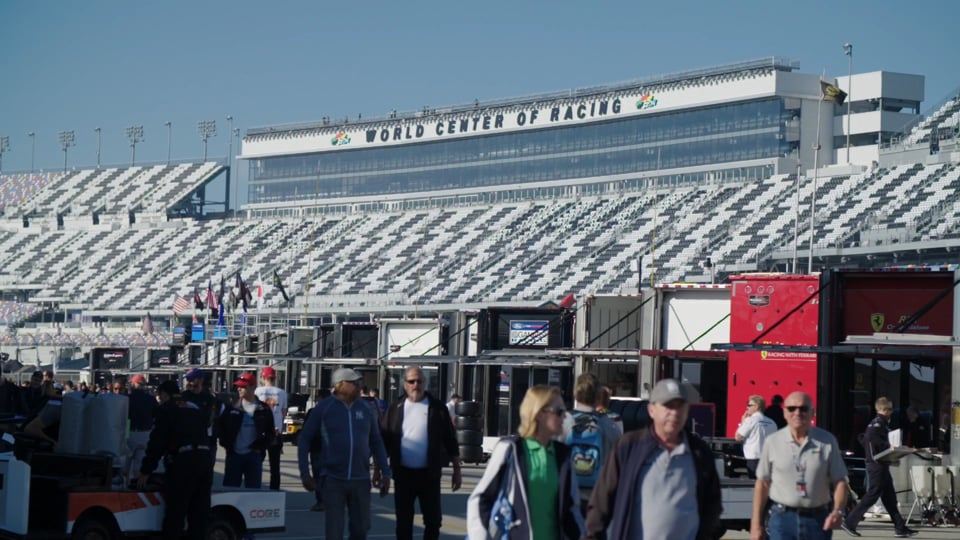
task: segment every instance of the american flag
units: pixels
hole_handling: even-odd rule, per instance
[[[217,310],[218,306],[217,298],[212,288],[212,282],[208,280],[208,285],[206,295],[206,301],[207,307],[213,310]]]
[[[175,294],[175,299],[173,303],[173,310],[176,315],[180,315],[186,311],[190,308],[190,301],[186,298]]]

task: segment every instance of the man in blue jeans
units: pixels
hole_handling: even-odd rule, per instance
[[[392,475],[378,424],[379,413],[365,400],[359,399],[362,376],[350,368],[340,368],[333,373],[334,394],[316,405],[299,434],[298,455],[299,472],[304,488],[309,491],[315,491],[318,479],[310,474],[310,442],[318,433],[320,441],[320,475],[324,484],[323,499],[325,510],[325,538],[343,538],[345,510],[349,513],[350,540],[365,540],[370,527],[370,494],[371,480],[369,464],[372,454],[381,473],[373,477],[373,486],[379,487],[381,498],[388,494]]]
[[[771,540],[828,540],[832,538],[832,530],[840,526],[847,493],[847,471],[836,438],[829,432],[812,425],[813,409],[811,397],[801,392],[793,392],[785,401],[787,427],[768,436],[763,446],[757,469],[750,534],[752,540],[764,539],[764,510],[769,502],[767,532]]]

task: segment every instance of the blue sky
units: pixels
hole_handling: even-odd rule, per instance
[[[885,70],[926,75],[924,111],[960,86],[960,2],[757,1],[587,2],[459,1],[163,1],[50,1],[2,0],[0,4],[0,134],[8,136],[11,148],[3,157],[3,171],[30,170],[31,144],[26,132],[36,132],[36,168],[59,168],[63,159],[56,133],[75,129],[77,143],[68,156],[71,167],[95,164],[97,126],[102,127],[102,163],[128,164],[132,153],[123,131],[132,124],[144,125],[145,141],[137,146],[137,162],[166,160],[168,120],[172,122],[172,158],[200,158],[199,120],[216,119],[219,135],[208,143],[210,156],[227,155],[227,114],[243,132],[249,127],[332,118],[384,115],[392,109],[406,111],[609,83],[777,55],[800,60],[801,71],[836,76],[848,73],[842,43],[854,44],[854,72]]]

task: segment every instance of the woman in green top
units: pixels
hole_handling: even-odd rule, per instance
[[[507,437],[499,441],[492,454],[482,478],[468,500],[468,533],[470,539],[484,539],[494,537],[495,526],[491,527],[491,508],[503,488],[508,491],[515,519],[507,527],[507,538],[540,540],[577,539],[584,533],[583,520],[579,510],[577,485],[571,463],[569,447],[555,440],[563,435],[563,421],[566,411],[558,387],[536,386],[528,389],[520,408],[520,424],[518,436]],[[503,479],[512,476],[512,485],[501,486]],[[510,467],[516,472],[512,475],[506,474]]]

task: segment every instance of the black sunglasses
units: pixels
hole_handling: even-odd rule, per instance
[[[559,417],[563,417],[566,413],[565,409],[561,407],[556,408],[554,407],[544,407],[541,411],[552,413]]]
[[[801,413],[807,413],[810,411],[810,407],[805,405],[801,406],[787,406],[785,407],[787,411],[792,413],[795,412],[799,411]]]
[[[421,384],[425,381],[421,379],[412,379],[410,380],[406,380],[406,383],[413,385],[414,384]]]

